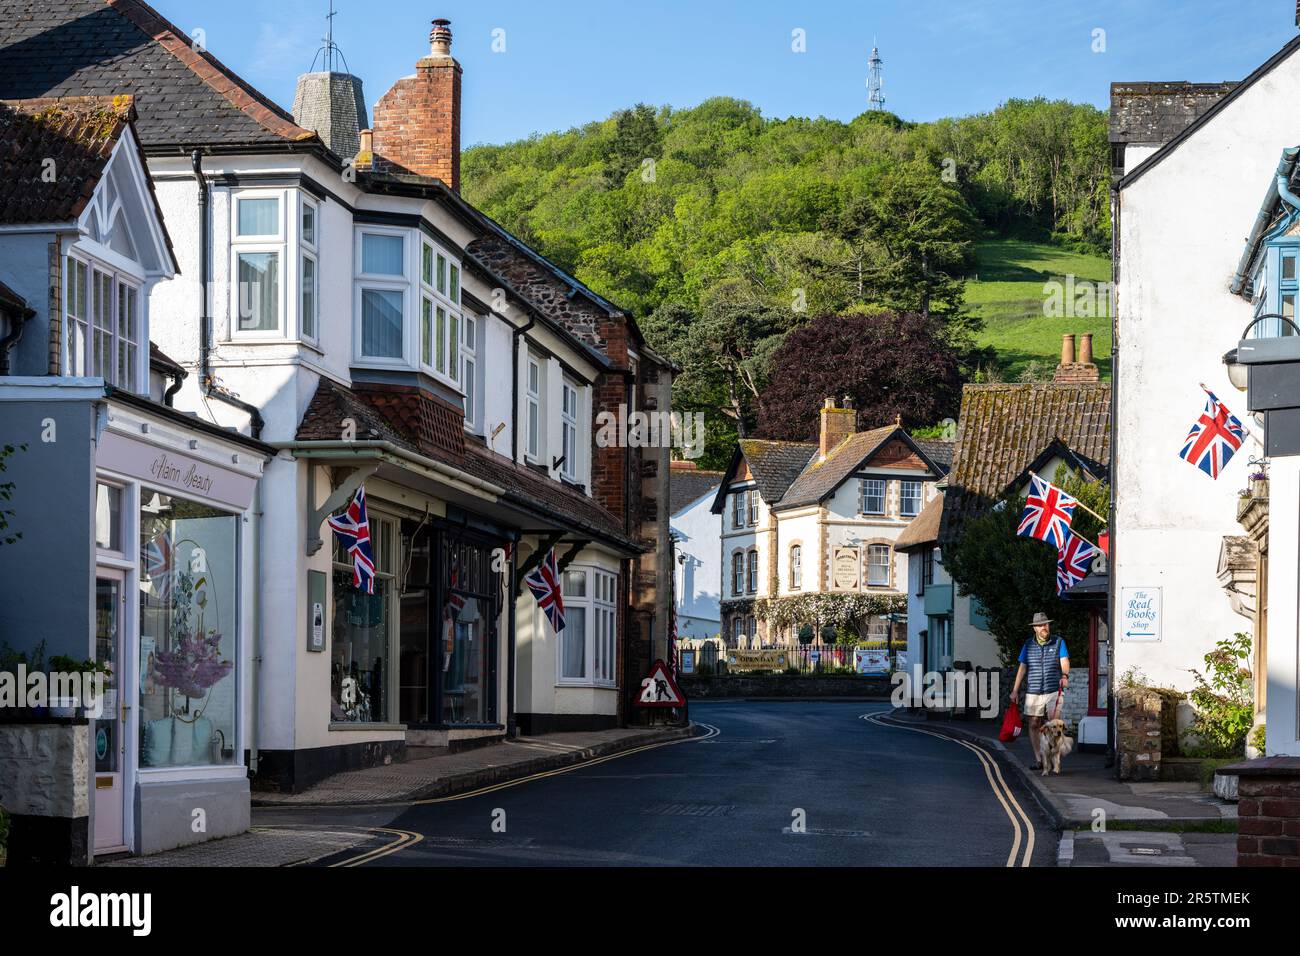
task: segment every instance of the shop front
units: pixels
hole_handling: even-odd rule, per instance
[[[105,708],[92,724],[94,853],[153,852],[247,830],[250,794],[244,760],[249,734],[248,707],[256,624],[249,599],[255,564],[254,495],[269,448],[215,428],[201,428],[169,410],[149,409],[145,400],[109,401],[95,455],[93,655],[111,674]]]

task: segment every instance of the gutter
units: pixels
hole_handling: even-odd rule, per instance
[[[1229,290],[1234,295],[1242,295],[1247,279],[1247,275],[1259,244],[1272,222],[1274,206],[1280,198],[1293,208],[1300,209],[1300,199],[1288,187],[1300,156],[1300,146],[1283,149],[1275,174],[1274,180],[1270,185],[1258,212],[1236,271],[1230,283]]]

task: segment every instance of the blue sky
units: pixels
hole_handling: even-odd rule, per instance
[[[369,106],[426,51],[431,16],[451,19],[455,54],[464,68],[462,143],[501,142],[593,121],[638,101],[687,107],[716,94],[748,99],[769,116],[825,116],[846,120],[866,109],[866,62],[874,37],[884,58],[887,107],[908,120],[927,120],[990,110],[1009,97],[1041,95],[1105,105],[1111,80],[1239,80],[1295,35],[1294,4],[1287,0],[859,0],[840,2],[696,0],[692,2],[469,2],[458,0],[336,0],[335,37],[352,71],[362,77]],[[328,0],[220,0],[152,0],[159,10],[188,32],[203,28],[209,50],[285,108],[291,106],[296,75],[307,70],[324,33]],[[792,33],[803,30],[807,52],[792,52]],[[1094,30],[1103,30],[1104,52],[1094,52]],[[505,52],[492,52],[496,30],[504,42]]]

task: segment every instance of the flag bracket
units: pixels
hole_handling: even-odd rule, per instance
[[[547,554],[560,540],[563,536],[564,532],[555,532],[541,538],[537,547],[525,563],[517,567],[514,585],[514,593],[518,595],[524,580],[533,570],[541,564]]]
[[[307,479],[307,536],[305,544],[305,552],[307,556],[315,555],[323,545],[323,540],[320,535],[320,528],[327,518],[347,503],[366,479],[373,475],[380,467],[380,462],[373,462],[359,467],[351,471],[334,490],[320,508],[313,508],[312,503],[316,499],[315,478],[316,469],[314,465],[308,468]]]

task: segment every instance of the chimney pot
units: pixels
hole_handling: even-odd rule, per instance
[[[444,18],[432,20],[432,27],[430,35],[431,55],[445,57],[450,56],[452,37],[449,20]]]
[[[1093,333],[1084,333],[1080,335],[1078,361],[1079,364],[1090,365],[1094,363],[1092,341]]]
[[[834,397],[825,397],[824,402],[823,409],[832,409],[836,408],[836,401]]]
[[[1063,337],[1060,362],[1061,365],[1070,365],[1075,363],[1075,335],[1072,333],[1065,333]]]

